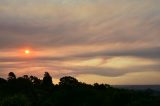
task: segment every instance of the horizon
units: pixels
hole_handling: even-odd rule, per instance
[[[103,83],[99,82],[94,81],[96,82],[92,81],[91,83],[83,82],[83,79],[80,79],[75,77],[76,79],[83,83],[90,84],[92,85],[96,83],[103,84],[108,84],[115,87],[118,86],[119,87],[120,86],[121,87],[122,85],[122,88],[126,86],[126,87],[133,86],[160,86],[160,84],[110,84],[106,82],[101,82]],[[60,78],[65,77],[67,76],[63,76],[59,77],[59,79],[57,78],[55,78],[52,76],[51,75],[53,84],[59,84],[60,81]],[[5,77],[1,77],[0,75],[0,78],[4,78],[6,81],[8,78],[8,76],[9,72]],[[17,77],[16,73],[12,72],[15,74],[17,78],[23,77],[24,75],[18,76]],[[40,78],[36,76],[34,76],[36,77],[40,79],[41,80],[43,80],[43,77],[45,76],[41,77]],[[24,74],[29,76],[33,76],[31,74],[27,75],[29,74]],[[74,76],[70,76],[73,77],[74,79]],[[44,74],[45,72],[44,71],[43,76]],[[71,75],[66,75],[69,76]]]
[[[139,84],[135,85],[130,84],[122,85],[110,85],[109,83],[110,86],[115,87],[121,88],[122,86],[122,88],[137,89],[146,89],[151,88],[152,89],[154,87],[158,87],[159,91],[160,89],[160,84],[156,84],[142,85],[144,84],[137,85]],[[58,79],[57,78],[55,82],[54,80],[55,80],[51,75],[52,81],[52,83],[55,84],[59,84],[61,78],[67,77],[71,77],[76,79],[80,82],[87,84],[89,84],[93,85],[97,83],[99,84],[107,84],[108,86],[108,83],[98,83],[99,82],[89,83],[83,82],[72,76],[63,76]],[[9,73],[11,72],[9,72],[7,77],[5,78],[0,76],[0,78],[1,78],[7,81],[9,77]],[[17,80],[19,78],[24,78],[25,75],[20,76],[16,76],[17,75],[13,72],[15,74]],[[36,76],[33,77],[37,77],[39,80],[43,81],[44,75],[43,78],[40,78]],[[25,74],[30,78],[32,76],[34,75],[29,75]],[[46,73],[45,71],[44,73]]]
[[[30,0],[0,0],[0,73],[0,77],[7,78],[9,72],[14,72],[19,77],[23,75],[33,75],[42,78],[45,71],[49,72],[53,79],[53,83],[58,83],[58,79],[64,76],[72,76],[81,81],[89,84],[98,83],[104,83],[112,85],[160,85],[160,17],[160,0],[91,0],[40,0],[36,1]]]

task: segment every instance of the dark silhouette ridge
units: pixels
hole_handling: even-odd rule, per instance
[[[96,83],[92,85],[91,84],[87,84],[79,81],[75,78],[70,76],[66,76],[61,78],[59,84],[53,84],[51,75],[47,72],[46,71],[42,80],[35,76],[31,76],[25,75],[21,77],[16,77],[16,75],[12,72],[11,71],[8,75],[8,79],[6,80],[2,78],[0,78],[0,106],[160,106],[160,92],[151,90],[151,89],[141,91],[137,90],[121,89],[115,88],[107,84],[100,84]]]

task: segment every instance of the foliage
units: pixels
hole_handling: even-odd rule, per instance
[[[14,95],[12,96],[6,97],[1,100],[0,102],[0,106],[31,106],[30,102],[26,96],[22,95]]]
[[[8,80],[6,80],[2,78],[0,78],[0,106],[160,106],[160,93],[156,91],[150,90],[138,91],[125,89],[121,89],[115,88],[107,84],[100,84],[96,83],[92,85],[80,82],[75,78],[70,76],[66,76],[61,78],[59,84],[56,85],[52,83],[52,78],[48,72],[45,72],[44,76],[45,77],[41,80],[35,76],[31,76],[25,75],[21,77],[16,78],[16,75],[12,72],[10,72],[8,76]]]

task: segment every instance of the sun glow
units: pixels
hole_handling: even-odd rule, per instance
[[[30,54],[30,50],[25,50],[24,53],[26,54]]]

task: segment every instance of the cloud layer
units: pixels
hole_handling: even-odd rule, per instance
[[[8,71],[15,71],[19,75],[30,73],[41,76],[42,78],[44,70],[47,70],[51,72],[53,76],[57,78],[64,75],[73,75],[77,77],[83,75],[95,75],[109,77],[121,77],[125,75],[139,72],[142,77],[144,73],[153,72],[156,74],[159,73],[160,57],[160,35],[160,13],[159,0],[118,0],[77,0],[44,0],[11,0],[0,0],[0,72],[0,76],[6,77]],[[21,51],[26,48],[32,49],[32,56],[26,58]],[[153,79],[153,81],[159,79]]]

